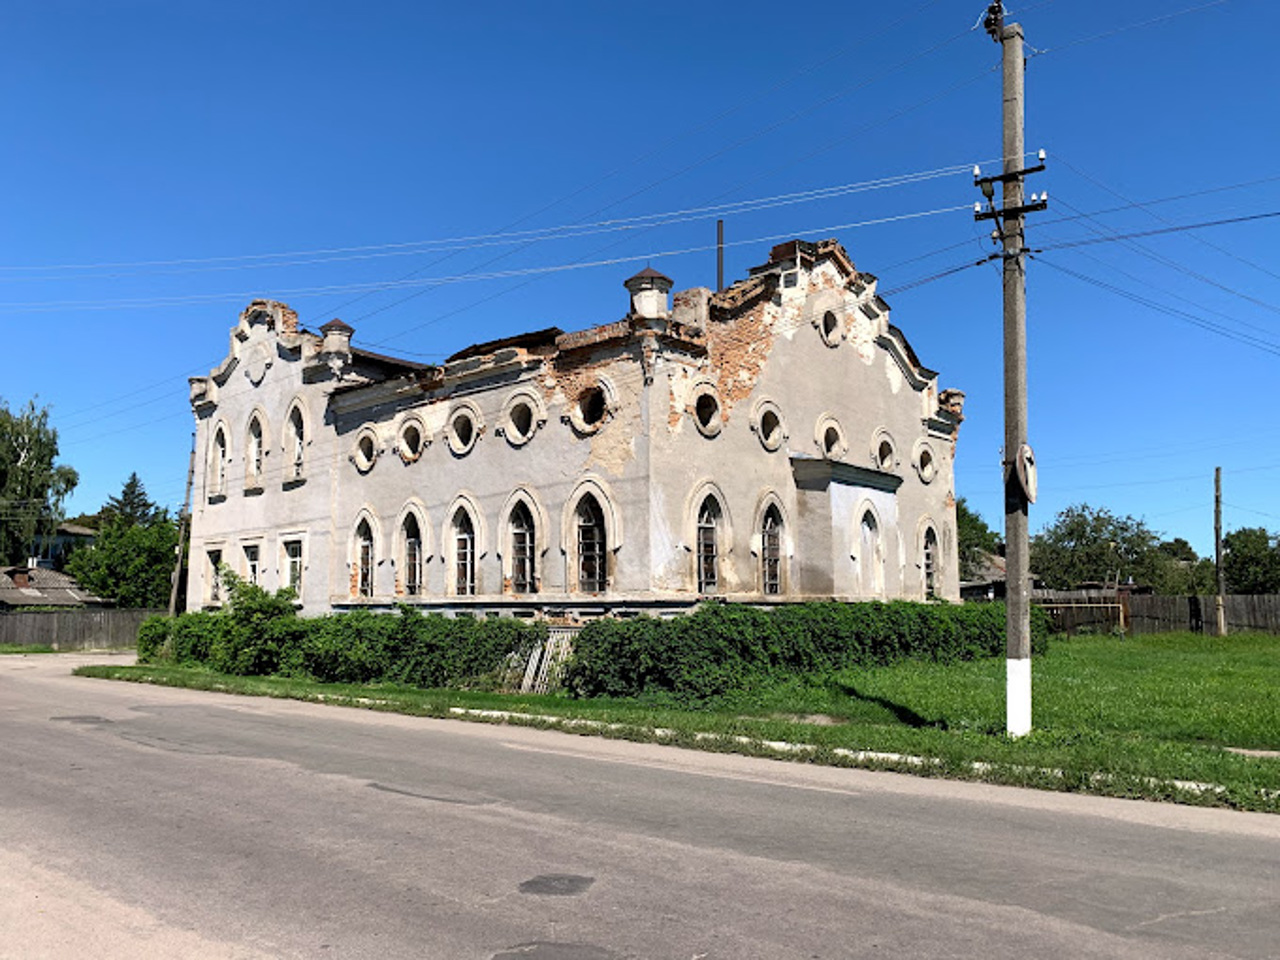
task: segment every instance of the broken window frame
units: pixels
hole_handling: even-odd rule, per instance
[[[373,595],[374,581],[374,570],[375,556],[372,527],[367,519],[361,519],[356,531],[357,549],[356,558],[358,574],[357,581],[357,596],[370,599]]]
[[[423,591],[423,554],[421,525],[416,515],[410,511],[403,521],[401,527],[404,549],[404,565],[403,588],[406,596],[420,596]]]
[[[257,489],[261,484],[265,456],[264,433],[260,417],[256,414],[250,418],[248,433],[248,449],[246,453],[246,463],[247,469],[246,486],[251,489]]]
[[[209,603],[220,603],[222,598],[222,582],[220,569],[222,562],[222,549],[210,549],[206,553],[209,565],[208,597]]]
[[[938,549],[938,540],[936,532],[933,527],[929,526],[925,530],[923,537],[922,557],[923,582],[925,599],[939,599],[938,584],[939,574],[937,553]]]
[[[511,563],[510,582],[512,592],[518,594],[532,594],[537,592],[535,527],[532,515],[527,505],[522,500],[513,506],[509,519],[511,542]]]
[[[575,511],[577,554],[577,582],[579,593],[604,593],[608,584],[607,561],[607,532],[605,527],[603,511],[599,503],[592,494],[585,494],[579,501]]]
[[[303,478],[305,463],[305,440],[306,428],[301,408],[295,405],[291,408],[288,419],[288,427],[292,450],[289,480],[298,480]]]
[[[256,544],[245,544],[242,548],[245,566],[245,581],[253,585],[259,585],[261,570],[261,559],[260,546]]]
[[[301,597],[303,569],[302,544],[301,539],[284,540],[282,546],[287,574],[287,581],[285,585],[294,592],[296,597]]]
[[[452,523],[454,572],[453,590],[455,596],[474,596],[476,592],[476,556],[475,527],[470,512],[460,506],[454,514]]]
[[[699,509],[696,534],[696,569],[697,589],[700,594],[713,594],[719,590],[718,563],[718,546],[721,511],[717,500],[712,496],[707,496]]]
[[[760,552],[762,593],[766,595],[780,595],[782,591],[782,580],[781,545],[782,523],[780,512],[776,506],[771,504],[765,511],[761,524],[761,547]]]

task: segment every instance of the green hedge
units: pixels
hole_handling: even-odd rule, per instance
[[[200,664],[223,673],[239,675],[281,675],[344,683],[396,682],[422,687],[496,686],[512,662],[522,664],[535,645],[546,638],[546,625],[511,619],[451,619],[402,607],[398,613],[347,612],[318,618],[297,618],[288,591],[272,594],[232,578],[227,605],[221,611],[185,613],[175,618],[153,617],[143,622],[138,633],[138,662]]]
[[[780,675],[821,674],[852,667],[885,664],[908,658],[951,661],[1003,654],[1006,645],[1005,609],[1002,604],[947,605],[903,602],[846,604],[829,602],[785,605],[768,610],[729,604],[708,604],[689,616],[670,619],[598,620],[588,623],[579,634],[564,678],[567,687],[576,695],[626,697],[665,695],[687,702],[703,701]],[[1050,624],[1043,611],[1033,609],[1032,628],[1033,652],[1040,653],[1046,648]]]
[[[667,619],[593,620],[580,631],[563,677],[567,689],[576,696],[669,697],[688,703],[700,702],[777,677],[826,674],[853,667],[886,664],[909,658],[950,661],[1003,654],[1005,647],[1005,607],[1000,604],[852,603],[821,602],[758,608],[726,603],[706,604],[690,615]],[[531,650],[548,636],[545,624],[512,619],[451,619],[402,606],[397,613],[350,612],[306,619],[297,617],[288,590],[272,595],[227,574],[229,600],[221,611],[148,618],[138,630],[138,661],[205,665],[224,674],[281,675],[344,683],[390,682],[426,688],[496,686],[513,665],[523,664]],[[1044,651],[1050,623],[1043,611],[1033,608],[1032,630],[1033,652]]]

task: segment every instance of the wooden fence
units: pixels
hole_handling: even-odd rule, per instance
[[[135,647],[138,627],[146,617],[166,611],[139,609],[99,609],[78,608],[69,610],[0,612],[0,644],[19,646],[50,646],[57,650],[121,649]]]
[[[1211,634],[1216,631],[1215,596],[1178,596],[1132,595],[1112,590],[1064,591],[1035,590],[1032,603],[1046,610],[1053,619],[1055,630],[1072,634],[1080,632],[1142,634],[1183,631]],[[1223,599],[1228,632],[1254,631],[1280,634],[1280,595],[1228,595]]]

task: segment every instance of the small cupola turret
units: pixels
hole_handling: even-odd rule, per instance
[[[631,304],[630,317],[642,319],[663,319],[669,317],[668,294],[673,285],[673,280],[650,267],[646,267],[623,283],[631,295]]]
[[[352,357],[350,342],[355,329],[341,320],[336,318],[321,326],[320,330],[323,335],[323,341],[319,357],[327,363],[335,377],[341,378],[346,368],[350,365]]]

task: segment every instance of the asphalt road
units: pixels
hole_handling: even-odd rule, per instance
[[[68,671],[91,655],[0,657],[0,958],[274,957],[479,960],[755,960],[863,957],[1280,957],[1280,817],[1035,792],[700,753],[562,734],[73,678]]]

